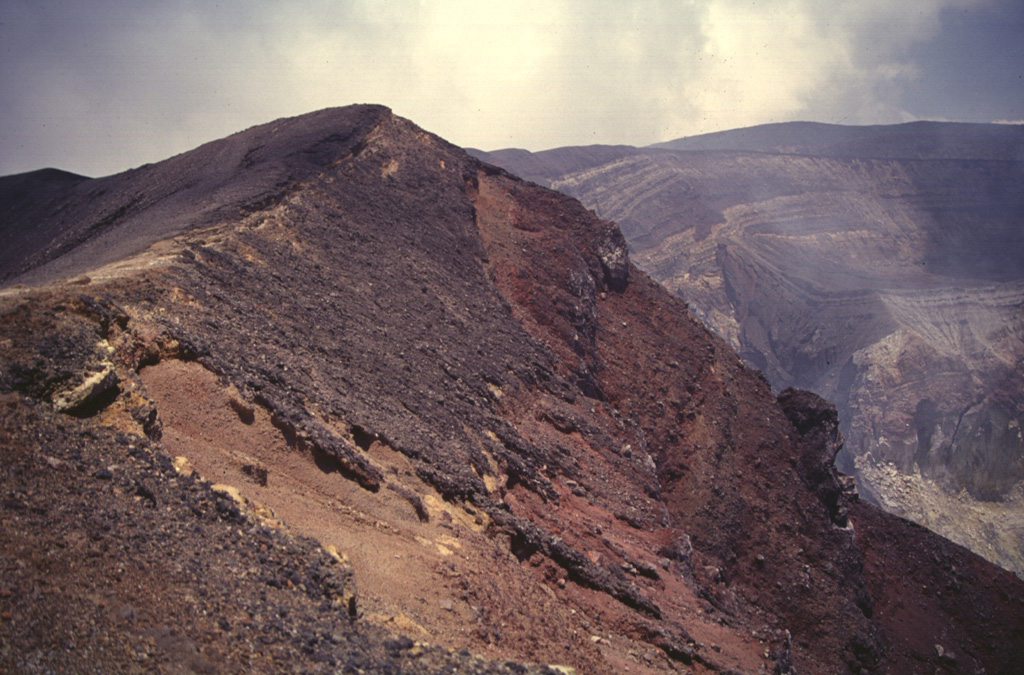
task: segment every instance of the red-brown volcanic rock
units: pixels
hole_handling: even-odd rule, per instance
[[[917,123],[863,128],[804,123],[766,125],[682,139],[655,147],[597,146],[560,148],[537,153],[506,149],[481,156],[518,174],[569,194],[621,226],[638,266],[689,303],[693,313],[768,377],[776,391],[792,386],[812,390],[837,404],[846,441],[838,464],[856,477],[863,497],[952,539],[1024,578],[1024,328],[1024,125]]]

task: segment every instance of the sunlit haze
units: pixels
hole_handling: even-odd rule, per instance
[[[648,144],[689,135],[770,122],[805,120],[850,124],[893,123],[921,119],[992,122],[1024,120],[1024,4],[1016,0],[860,0],[853,2],[715,0],[698,1],[388,2],[365,0],[274,3],[174,1],[142,4],[125,0],[92,0],[88,3],[0,0],[0,175],[53,166],[96,177],[153,162],[255,124],[331,106],[376,102],[459,145],[490,149],[514,146],[532,149],[594,143]]]

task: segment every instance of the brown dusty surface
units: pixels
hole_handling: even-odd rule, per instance
[[[378,441],[369,446],[368,455],[387,477],[387,488],[371,494],[315,460],[312,454],[290,445],[262,406],[248,407],[253,421],[244,422],[231,404],[240,405],[238,394],[198,363],[168,360],[141,370],[141,379],[161,412],[164,448],[172,455],[185,457],[204,479],[233,486],[272,522],[280,522],[290,530],[344,551],[357,575],[361,610],[364,618],[416,639],[467,648],[495,658],[531,654],[533,659],[555,663],[580,663],[597,673],[596,646],[568,608],[555,601],[552,586],[539,586],[515,559],[484,535],[486,516],[445,503],[437,492],[418,479],[406,458]],[[247,466],[267,469],[265,487],[243,469]],[[403,493],[416,494],[427,522]]]
[[[349,616],[355,589],[351,567],[308,539],[297,539],[242,512],[229,497],[174,467],[172,460],[148,440],[55,414],[47,405],[6,393],[0,399],[0,495],[0,672],[11,673],[164,673],[171,675],[267,672],[385,672],[507,674],[525,672],[516,664],[506,665],[408,639],[376,627]],[[528,672],[549,675],[554,671],[533,667]]]

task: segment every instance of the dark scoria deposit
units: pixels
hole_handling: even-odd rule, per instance
[[[1024,656],[1024,582],[953,543],[860,501],[832,463],[842,444],[835,407],[813,394],[791,389],[775,398],[765,378],[688,314],[686,305],[631,265],[622,233],[571,198],[510,176],[377,106],[327,110],[259,126],[158,164],[96,181],[53,171],[0,179],[5,249],[0,329],[0,670],[7,672],[678,673],[1012,673]]]
[[[509,170],[570,194],[621,226],[638,265],[688,302],[692,311],[754,366],[765,372],[776,391],[793,386],[812,390],[837,404],[846,441],[838,465],[857,478],[862,495],[889,510],[919,522],[1024,577],[1024,255],[1024,126],[917,122],[894,126],[854,127],[805,123],[774,124],[682,139],[649,148],[612,147],[564,148],[537,153],[509,150],[485,155]]]

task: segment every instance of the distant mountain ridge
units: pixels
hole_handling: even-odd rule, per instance
[[[648,146],[672,150],[707,151],[722,151],[727,150],[837,157],[853,157],[883,159],[953,159],[1019,161],[1024,160],[1024,125],[1012,125],[918,121],[894,125],[850,126],[812,122],[792,122],[769,124],[681,138]]]
[[[619,158],[655,150],[702,152],[752,152],[772,154],[791,154],[830,157],[854,157],[884,159],[922,159],[1024,161],[1024,124],[988,124],[920,121],[893,125],[853,126],[812,122],[791,122],[768,124],[685,137],[641,147],[621,145],[570,146],[534,152],[518,148],[491,150],[467,149],[470,154],[510,169],[526,178],[543,183],[561,175],[610,162]]]

